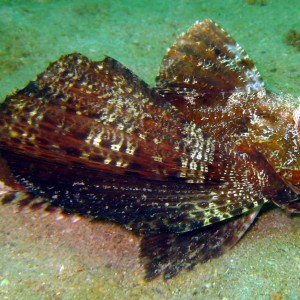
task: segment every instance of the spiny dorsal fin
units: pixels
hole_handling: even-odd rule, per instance
[[[177,95],[177,99],[181,97],[187,102],[192,96],[194,100],[210,104],[222,99],[221,96],[225,94],[230,94],[235,91],[241,91],[249,93],[260,91],[264,89],[263,81],[254,64],[245,51],[238,45],[234,39],[219,26],[211,20],[207,19],[202,22],[197,22],[185,33],[180,36],[165,56],[161,66],[161,70],[157,79],[157,86],[162,94],[173,95]]]

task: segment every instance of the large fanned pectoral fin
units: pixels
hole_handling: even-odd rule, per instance
[[[94,62],[79,54],[72,54],[63,57],[53,64],[32,83],[26,88],[8,97],[1,106],[0,119],[0,147],[16,179],[25,186],[28,191],[47,198],[67,211],[115,221],[139,232],[157,232],[162,231],[185,232],[245,213],[269,200],[276,198],[277,192],[284,185],[264,159],[252,149],[248,149],[249,154],[236,150],[236,144],[230,141],[221,143],[203,133],[202,128],[193,122],[187,120],[185,116],[118,62],[108,57],[100,62]],[[207,26],[218,33],[222,32],[208,21]]]
[[[217,223],[201,229],[181,234],[171,233],[163,233],[155,235],[150,235],[144,236],[142,240],[140,257],[145,264],[146,270],[146,279],[150,280],[159,275],[163,275],[164,279],[168,279],[178,274],[183,269],[192,269],[197,263],[206,261],[219,256],[238,242],[243,235],[252,223],[259,211],[259,207],[252,212],[242,217],[228,221]]]
[[[27,156],[49,161],[80,165],[87,168],[96,169],[118,174],[122,174],[130,172],[143,176],[159,179],[165,179],[169,177],[201,178],[203,172],[213,157],[213,141],[204,137],[200,129],[192,123],[188,123],[182,114],[157,94],[145,83],[136,77],[132,72],[116,61],[111,58],[107,58],[100,62],[94,62],[79,54],[72,54],[63,57],[53,64],[43,73],[39,75],[37,81],[31,83],[24,89],[8,97],[1,106],[0,117],[0,147]],[[193,151],[203,158],[195,161],[191,156]]]

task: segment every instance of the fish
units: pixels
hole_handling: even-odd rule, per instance
[[[107,56],[102,61],[93,61],[79,53],[64,55],[48,67],[24,88],[8,95],[0,107],[0,198],[3,204],[12,202],[33,207],[48,203],[50,207],[58,207],[66,213],[116,223],[140,236],[140,259],[145,268],[145,280],[151,280],[161,275],[166,281],[184,270],[191,270],[196,265],[221,255],[236,244],[253,223],[261,209],[266,203],[273,203],[288,213],[299,213],[300,173],[300,103],[298,97],[268,92],[255,65],[243,48],[225,31],[209,18],[196,23],[186,32],[180,35],[164,57],[154,87],[150,86],[115,59]]]

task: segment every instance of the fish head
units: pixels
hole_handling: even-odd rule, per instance
[[[288,186],[290,186],[296,193],[300,193],[300,99],[290,95],[268,93],[263,99],[261,99],[257,102],[249,124],[249,131],[251,142],[259,152],[263,154],[265,158],[276,172]]]

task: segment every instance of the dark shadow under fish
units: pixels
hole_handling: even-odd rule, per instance
[[[146,278],[150,279],[160,274],[168,278],[222,253],[238,241],[251,224],[264,203],[272,202],[290,212],[300,212],[298,203],[300,182],[299,111],[296,101],[288,96],[276,95],[266,91],[259,73],[245,52],[230,36],[210,19],[196,24],[186,33],[180,36],[164,58],[155,88],[151,88],[120,63],[109,57],[95,63],[79,53],[62,56],[25,88],[7,97],[0,109],[0,133],[1,169],[0,198],[5,202],[29,203],[37,196],[67,212],[120,223],[126,228],[142,235],[141,257],[146,267]]]

